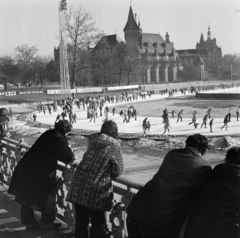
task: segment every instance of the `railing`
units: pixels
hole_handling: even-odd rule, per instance
[[[108,223],[109,231],[107,234],[108,237],[127,237],[126,226],[126,209],[137,190],[138,190],[144,185],[136,183],[124,178],[125,177],[122,177],[114,179],[114,191],[115,199],[114,206],[111,212],[106,212],[106,219]],[[72,204],[65,201],[66,195],[71,182],[74,171],[74,169],[72,166],[59,162],[58,165],[57,175],[60,179],[60,184],[59,189],[57,193],[57,217],[68,225],[73,231],[75,226],[74,223],[74,212],[72,206]],[[4,138],[2,141],[1,151],[2,155],[2,165],[4,178],[3,179],[3,183],[8,186],[9,186],[13,172],[18,162],[27,150],[30,149],[30,146],[20,141],[13,140],[9,138]]]

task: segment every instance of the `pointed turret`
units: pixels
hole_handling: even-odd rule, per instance
[[[204,44],[205,41],[204,40],[203,33],[201,33],[201,35],[199,43],[200,45]]]
[[[126,32],[128,30],[139,30],[139,26],[138,26],[134,17],[133,10],[132,12],[132,8],[130,5],[130,8],[127,22],[125,26],[123,31]]]
[[[167,31],[165,37],[165,42],[168,43],[170,43],[169,39],[169,35]]]
[[[208,39],[211,39],[211,35],[210,26],[208,26],[208,30],[207,35],[208,35]]]
[[[125,39],[127,44],[130,43],[137,44],[139,36],[141,35],[141,29],[137,22],[136,18],[134,16],[131,5],[130,7],[128,17],[128,19],[123,31],[124,31],[125,35]]]

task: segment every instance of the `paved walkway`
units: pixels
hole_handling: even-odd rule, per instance
[[[214,118],[213,129],[213,133],[211,133],[207,122],[207,128],[201,128],[202,118],[198,118],[196,122],[200,124],[197,129],[194,129],[193,125],[187,125],[193,120],[190,118],[184,118],[182,122],[177,122],[177,119],[170,119],[170,131],[169,135],[187,135],[191,134],[200,133],[203,135],[212,135],[216,136],[223,135],[223,136],[230,135],[240,135],[240,121],[236,121],[235,116],[232,121],[228,125],[228,130],[220,130],[223,125],[223,118]],[[137,120],[131,119],[131,123],[123,123],[123,117],[119,117],[119,112],[113,116],[110,109],[109,115],[109,119],[113,120],[117,123],[118,127],[119,133],[136,134],[143,134],[142,125],[143,120],[145,117],[138,116]],[[78,129],[94,131],[100,131],[101,126],[104,119],[104,117],[98,117],[95,124],[93,121],[89,124],[89,119],[87,119],[87,111],[82,109],[78,109],[75,105],[73,110],[77,115],[77,123],[73,125],[73,129]],[[164,125],[161,117],[148,117],[151,123],[151,129],[146,134],[153,135],[162,135],[164,131]],[[59,107],[57,112],[53,112],[50,116],[47,111],[45,116],[43,113],[36,113],[37,117],[37,121],[46,124],[54,125],[55,120],[58,114],[63,111]],[[155,100],[160,100],[165,98],[169,95],[164,95],[154,94],[150,99],[147,95],[147,99],[138,99],[137,101],[117,103],[111,103],[107,105],[110,106],[125,104],[129,104],[133,105],[137,102],[143,102]],[[173,97],[183,97],[183,95],[179,93]],[[188,96],[193,94],[187,94]],[[151,106],[151,104],[148,105]]]
[[[24,238],[72,238],[74,237],[73,233],[69,230],[65,224],[62,224],[61,228],[57,230],[41,231],[37,231],[27,232],[25,228],[26,227],[22,225],[20,221],[20,205],[18,204],[14,201],[14,197],[8,194],[7,191],[7,187],[0,185],[0,237],[3,238],[9,238],[13,237]],[[36,218],[39,222],[40,215],[36,213]]]

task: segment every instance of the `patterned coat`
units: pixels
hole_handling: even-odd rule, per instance
[[[7,136],[8,132],[8,126],[9,122],[4,116],[0,116],[0,140],[5,136]],[[1,144],[1,140],[0,142]]]
[[[122,157],[122,150],[119,142],[115,139],[107,135],[103,134],[96,134],[90,137],[88,147],[73,177],[71,185],[66,200],[74,204],[80,205],[91,209],[96,210],[108,211],[111,209],[113,197],[113,190],[111,178],[119,176],[123,174],[124,169]]]

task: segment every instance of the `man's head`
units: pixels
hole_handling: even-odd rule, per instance
[[[7,109],[5,108],[0,108],[0,116],[7,116],[9,113]]]
[[[192,147],[196,149],[197,151],[201,153],[201,155],[204,155],[208,147],[208,141],[206,137],[200,134],[194,134],[196,135],[192,135],[187,138],[186,143],[186,147]]]
[[[240,147],[234,147],[230,149],[229,149],[226,155],[225,162],[228,163],[236,165],[240,165]]]
[[[114,121],[110,120],[108,120],[104,122],[101,128],[100,134],[101,133],[102,133],[110,136],[114,138],[117,138],[118,136],[118,129],[117,125]]]
[[[9,120],[8,118],[9,114],[9,111],[5,108],[0,108],[0,116],[4,117]]]
[[[72,127],[71,123],[69,121],[65,120],[59,120],[59,121],[55,123],[55,129],[65,135],[66,134],[71,131]]]

